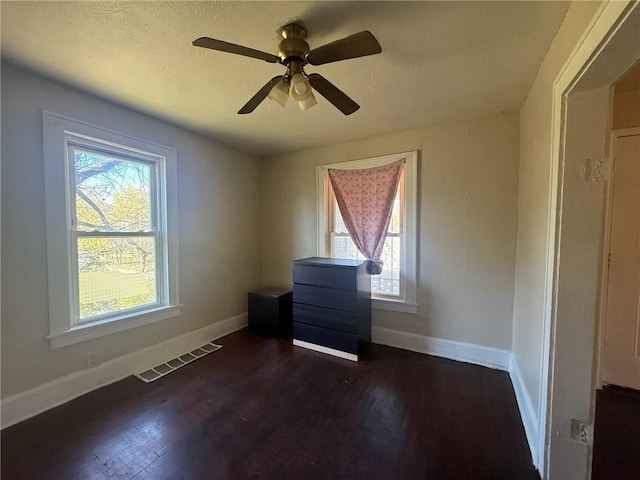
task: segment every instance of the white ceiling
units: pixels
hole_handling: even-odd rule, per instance
[[[100,96],[213,137],[245,151],[265,155],[340,142],[457,119],[480,116],[520,107],[566,11],[567,2],[129,2],[0,2],[2,57]],[[284,66],[191,46],[192,39],[207,36],[277,54],[278,27],[294,20],[303,20],[309,31],[308,42],[312,48],[366,29],[373,33],[382,46],[383,54],[308,68],[307,73],[320,73],[359,103],[362,109],[346,117],[319,95],[317,107],[301,112],[291,101],[285,109],[267,99],[250,115],[235,114],[271,77],[284,72]]]

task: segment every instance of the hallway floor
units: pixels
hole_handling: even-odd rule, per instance
[[[592,469],[592,480],[640,480],[640,392],[616,387],[606,387],[596,392],[596,409],[594,435],[594,449]]]

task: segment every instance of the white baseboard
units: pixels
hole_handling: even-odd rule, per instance
[[[473,344],[443,339],[378,327],[372,327],[372,343],[387,345],[407,350],[460,361],[506,371],[509,371],[511,363],[511,353],[505,350]]]
[[[91,391],[122,379],[128,376],[150,368],[166,360],[198,347],[207,342],[221,337],[247,326],[247,314],[243,313],[206,326],[196,330],[103,363],[93,368],[72,373],[28,390],[2,399],[1,406],[1,426],[5,428],[83,395]]]
[[[516,360],[512,355],[511,362],[511,367],[509,371],[525,432],[529,446],[534,466],[540,471],[539,459],[541,458],[538,451],[539,439],[539,418],[535,411],[531,398],[525,385]]]

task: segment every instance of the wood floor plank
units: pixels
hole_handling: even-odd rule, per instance
[[[592,466],[592,480],[638,480],[640,476],[640,392],[611,386],[596,391],[596,400],[593,459]]]
[[[457,480],[536,479],[508,373],[372,344],[363,362],[355,363],[291,346],[291,341],[264,339],[240,331],[217,341],[225,347],[148,385],[131,377],[88,394],[1,432],[1,473],[3,479],[209,479],[416,479]]]

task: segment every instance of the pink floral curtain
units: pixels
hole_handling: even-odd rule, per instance
[[[340,211],[348,232],[357,248],[369,261],[369,273],[376,275],[382,272],[382,263],[380,259],[391,217],[393,204],[399,181],[405,161],[401,159],[392,163],[378,167],[366,169],[349,170],[329,169],[328,173]]]

